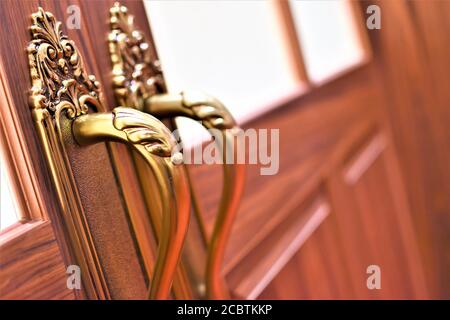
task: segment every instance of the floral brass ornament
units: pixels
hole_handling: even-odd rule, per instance
[[[128,14],[128,9],[116,2],[110,10],[110,21],[111,31],[109,35],[109,45],[114,77],[113,85],[118,103],[124,106],[141,110],[159,118],[166,118],[173,119],[178,116],[184,116],[201,122],[206,129],[218,129],[222,131],[224,137],[222,146],[218,141],[218,147],[222,154],[224,175],[222,193],[212,235],[208,240],[203,229],[203,236],[207,249],[207,254],[204,279],[195,285],[199,288],[206,288],[206,297],[211,298],[225,298],[229,297],[222,273],[222,269],[226,245],[230,236],[232,224],[237,211],[244,184],[244,165],[238,164],[228,164],[224,150],[236,150],[232,146],[238,127],[232,115],[218,99],[202,93],[186,91],[177,94],[167,93],[159,62],[156,58],[151,56],[150,45],[144,40],[143,33],[134,27],[133,16]],[[199,212],[198,206],[194,205],[196,216],[199,220],[199,225],[202,226],[202,216]],[[191,184],[191,196],[193,203],[197,202],[194,189]]]
[[[99,95],[100,89],[99,84],[93,75],[87,75],[85,71],[83,61],[73,41],[69,40],[61,31],[61,22],[57,21],[51,13],[40,9],[32,15],[33,24],[31,28],[32,40],[28,47],[28,55],[32,82],[31,97],[31,106],[37,109],[44,108],[53,114],[61,108],[66,108],[69,119],[87,113],[89,103],[96,107],[100,107],[100,99]]]
[[[169,297],[173,277],[181,252],[188,225],[190,200],[183,170],[172,163],[171,157],[176,141],[163,123],[154,117],[134,109],[118,107],[109,112],[103,112],[100,87],[94,76],[87,74],[84,68],[83,61],[74,43],[61,30],[61,25],[52,14],[39,8],[38,12],[32,15],[31,35],[32,39],[28,47],[28,56],[32,86],[30,96],[30,104],[37,131],[41,142],[62,211],[62,216],[67,233],[72,257],[80,267],[82,276],[83,288],[88,298],[97,299],[108,299],[112,297],[108,287],[87,220],[66,150],[61,123],[64,117],[70,120],[73,138],[80,146],[113,141],[127,144],[139,154],[153,173],[157,184],[157,192],[161,199],[164,234],[159,240],[157,255],[149,291],[149,298],[164,299]]]
[[[111,57],[113,64],[113,80],[117,101],[121,105],[143,110],[143,99],[157,93],[165,90],[164,81],[162,75],[159,61],[153,58],[150,46],[144,39],[144,35],[134,27],[134,17],[128,14],[128,9],[124,6],[117,3],[110,9],[110,18],[111,32],[109,35],[109,46]]]
[[[159,60],[152,56],[151,47],[149,43],[145,41],[144,34],[134,26],[134,15],[128,15],[128,7],[115,3],[110,10],[110,21],[111,31],[109,35],[109,47],[113,70],[113,83],[117,102],[121,105],[146,111],[157,116],[187,116],[196,120],[202,121],[206,128],[231,129],[237,125],[231,114],[227,109],[218,99],[199,92],[183,92],[179,94],[160,94],[166,91],[166,88]]]

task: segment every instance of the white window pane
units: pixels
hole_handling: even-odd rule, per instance
[[[364,52],[358,32],[354,15],[350,3],[343,0],[321,1],[302,1],[290,0],[290,5],[294,21],[301,46],[304,59],[308,75],[313,83],[321,83],[343,71],[362,62],[365,59]]]
[[[15,206],[12,195],[10,187],[10,183],[6,173],[5,166],[2,158],[0,156],[0,231],[15,223],[18,221]]]
[[[289,63],[273,6],[270,1],[146,1],[145,5],[159,55],[165,75],[169,91],[176,92],[186,89],[200,90],[220,98],[240,123],[262,112],[276,101],[289,95],[299,87]]]

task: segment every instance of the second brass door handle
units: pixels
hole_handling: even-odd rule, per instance
[[[222,274],[222,269],[225,251],[244,185],[245,165],[234,163],[228,164],[227,157],[236,159],[236,152],[238,147],[234,146],[235,138],[233,130],[237,128],[236,122],[226,107],[217,98],[198,92],[183,92],[179,94],[157,94],[149,97],[144,101],[143,110],[160,118],[182,116],[199,121],[207,129],[217,129],[222,131],[223,139],[216,139],[218,149],[222,152],[223,170],[223,187],[212,235],[207,244],[207,261],[205,279],[207,297],[218,299],[229,298]],[[191,187],[192,194],[195,188]],[[193,194],[194,202],[196,196]]]
[[[173,119],[177,116],[182,116],[200,121],[206,129],[220,129],[223,135],[223,145],[217,145],[223,156],[223,185],[221,197],[212,235],[207,244],[207,256],[205,280],[207,298],[228,298],[228,292],[223,280],[222,269],[226,245],[230,236],[232,224],[237,211],[244,184],[244,164],[228,164],[224,150],[232,150],[236,153],[237,147],[233,148],[234,132],[237,128],[236,123],[231,114],[223,104],[216,98],[199,93],[185,92],[178,94],[162,93],[166,90],[163,76],[158,61],[152,53],[150,45],[145,41],[143,33],[134,27],[133,16],[129,15],[126,7],[116,3],[110,10],[110,21],[111,31],[109,35],[109,47],[113,70],[113,82],[117,102],[121,105],[140,110],[160,118],[169,118]],[[191,185],[191,196],[195,204],[196,200],[193,186]]]
[[[72,128],[75,139],[81,145],[88,145],[97,143],[114,141],[127,144],[142,156],[151,169],[157,182],[158,190],[162,205],[162,235],[159,239],[156,263],[149,293],[149,299],[166,299],[169,295],[173,277],[178,263],[188,226],[190,205],[187,183],[182,169],[172,163],[171,153],[175,143],[168,129],[157,119],[147,114],[129,108],[117,107],[112,112],[81,115],[74,120]]]

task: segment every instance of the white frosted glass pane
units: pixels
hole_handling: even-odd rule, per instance
[[[299,86],[289,65],[283,41],[281,37],[272,3],[268,1],[146,1],[145,6],[170,93],[187,89],[193,89],[202,91],[220,98],[240,123],[264,111],[269,106],[293,92]]]
[[[290,5],[301,47],[308,75],[312,82],[319,83],[327,80],[342,71],[360,63],[364,58],[364,53],[355,23],[355,18],[352,11],[351,4],[347,1],[342,0],[324,1],[300,1],[290,0]]]
[[[18,221],[17,217],[14,203],[12,198],[12,194],[11,194],[9,181],[6,174],[5,167],[3,161],[0,156],[0,230],[4,229]]]

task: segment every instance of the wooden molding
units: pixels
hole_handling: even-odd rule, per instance
[[[27,146],[26,140],[16,112],[11,101],[11,93],[4,77],[5,75],[1,60],[0,63],[0,146],[6,159],[7,170],[10,174],[9,178],[11,182],[15,202],[18,207],[18,212],[21,221],[48,219],[44,204],[44,202],[32,161]]]

